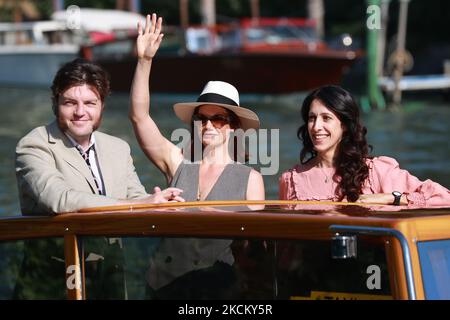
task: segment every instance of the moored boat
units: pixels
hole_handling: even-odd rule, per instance
[[[127,11],[90,9],[79,9],[79,17],[74,21],[67,11],[60,11],[53,13],[52,20],[41,21],[6,23],[0,23],[0,86],[35,87],[49,87],[56,72],[63,64],[79,57],[82,46],[87,45],[92,45],[115,39],[115,34],[126,34],[135,28],[137,21],[144,19],[141,15]]]
[[[62,64],[77,57],[79,52],[79,48],[75,35],[67,29],[64,23],[53,21],[39,21],[37,22],[15,23],[0,23],[0,85],[5,86],[25,86],[48,87],[51,83],[53,76]]]
[[[299,18],[259,18],[258,20],[244,19],[238,24],[218,25],[213,27],[199,26],[192,26],[184,30],[166,27],[164,40],[153,65],[151,82],[152,92],[198,92],[208,79],[220,80],[232,83],[245,93],[259,93],[278,94],[305,91],[326,84],[338,84],[346,71],[361,53],[348,47],[331,48],[314,34],[312,21]],[[111,74],[113,91],[129,91],[136,62],[134,47],[136,34],[97,45],[85,47],[85,56],[101,64]],[[122,49],[128,47],[128,52]]]

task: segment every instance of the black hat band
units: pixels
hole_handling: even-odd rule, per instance
[[[240,106],[233,100],[222,95],[214,93],[206,93],[201,95],[197,98],[197,102],[211,103],[214,104],[224,104],[236,106]]]

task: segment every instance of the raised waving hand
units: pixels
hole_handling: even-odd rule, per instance
[[[142,59],[151,60],[155,55],[159,47],[161,42],[164,35],[161,33],[162,27],[162,17],[158,17],[154,12],[151,16],[147,14],[146,19],[145,27],[144,29],[139,21],[138,24],[138,36],[136,41],[137,51],[138,58]]]
[[[138,22],[138,35],[136,40],[136,44],[138,59],[131,88],[129,117],[133,125],[136,137],[141,148],[149,159],[161,170],[166,177],[167,181],[170,182],[183,158],[183,156],[180,149],[162,135],[157,125],[152,118],[150,110],[150,76],[153,59],[161,43],[163,36],[161,32],[162,28],[162,17],[158,18],[156,14],[146,16],[145,28]]]

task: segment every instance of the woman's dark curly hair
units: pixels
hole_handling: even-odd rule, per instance
[[[338,183],[337,194],[342,201],[346,196],[348,201],[353,202],[357,200],[362,192],[363,186],[369,174],[369,169],[366,161],[372,148],[367,142],[366,137],[367,130],[360,122],[359,108],[351,94],[339,86],[328,85],[319,88],[310,93],[305,99],[302,106],[301,113],[304,124],[300,126],[297,132],[298,138],[303,141],[303,148],[300,154],[300,160],[302,164],[306,163],[316,157],[317,155],[308,132],[308,122],[310,107],[314,100],[319,100],[331,111],[335,114],[342,123],[344,131],[335,156],[334,163],[336,171],[332,179]]]

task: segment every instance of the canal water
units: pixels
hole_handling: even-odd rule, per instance
[[[424,100],[405,101],[405,109],[394,112],[373,112],[363,116],[364,122],[368,129],[368,139],[373,148],[372,155],[386,155],[396,158],[402,167],[408,170],[422,180],[429,178],[450,188],[450,124],[450,103],[442,100],[440,96],[428,97]],[[14,168],[14,157],[15,147],[19,139],[35,127],[46,124],[54,119],[51,109],[49,90],[35,89],[0,88],[0,216],[12,216],[20,214]],[[241,99],[241,105],[250,108],[258,113],[264,129],[279,129],[279,149],[274,156],[270,154],[270,145],[264,159],[265,163],[255,166],[262,168],[271,167],[275,174],[264,176],[267,199],[278,199],[278,175],[298,162],[300,147],[300,143],[296,136],[297,129],[301,122],[299,109],[304,95],[293,94],[284,96],[244,95]],[[150,192],[155,185],[165,186],[165,180],[162,175],[145,156],[139,148],[127,115],[128,109],[128,95],[115,93],[108,98],[101,130],[126,140],[131,146],[136,168],[142,182]],[[188,101],[195,101],[196,95],[160,95],[152,95],[152,114],[164,135],[168,138],[174,130],[184,126],[173,113],[172,105],[177,102]],[[273,131],[268,130],[268,136]],[[275,138],[271,143],[277,143]]]

